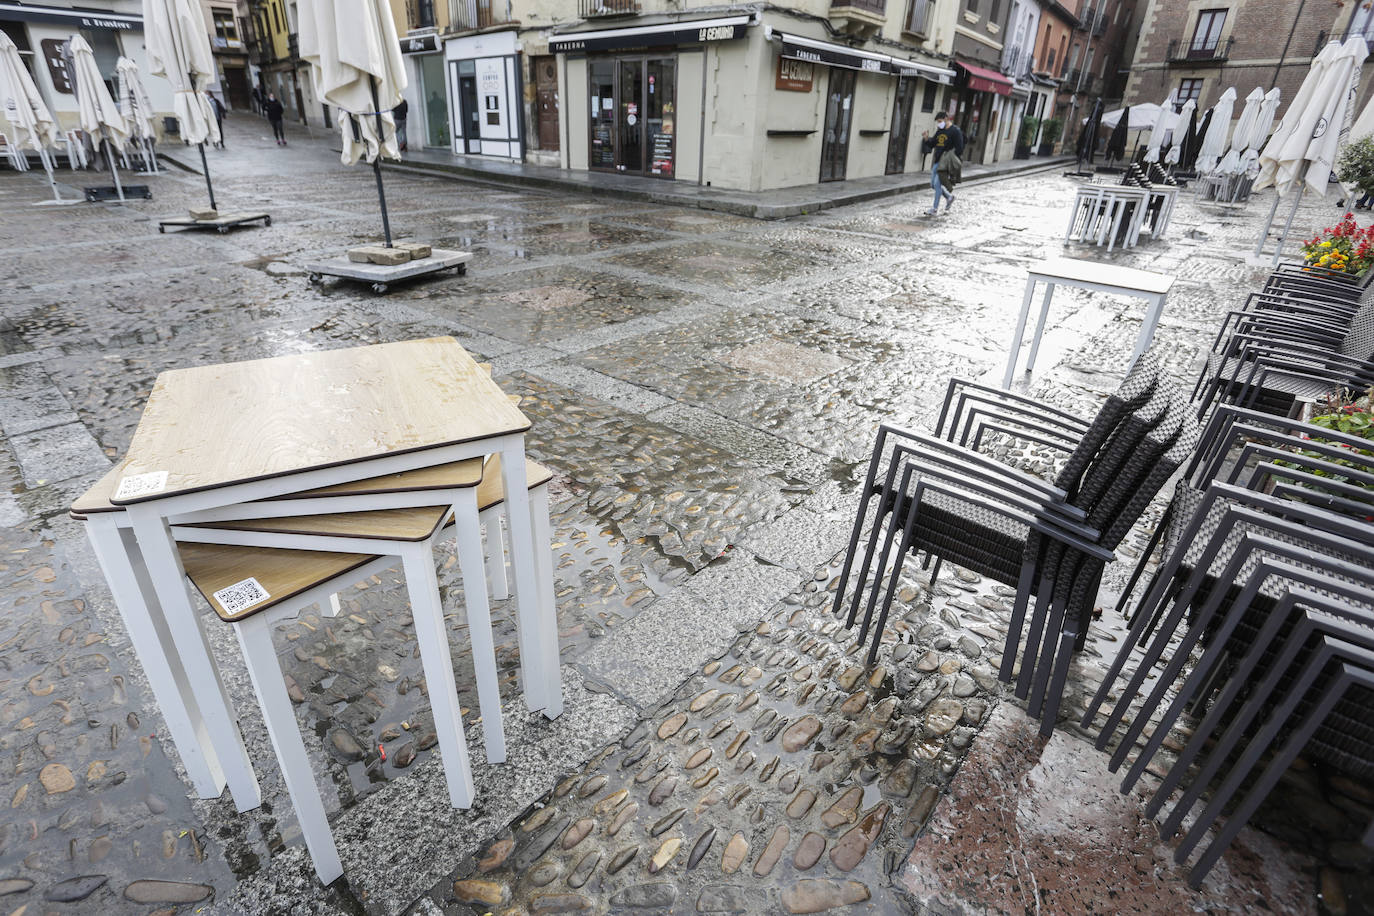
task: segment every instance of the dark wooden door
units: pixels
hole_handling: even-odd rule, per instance
[[[886,167],[886,174],[903,174],[908,150],[917,79],[913,77],[903,76],[898,80],[896,97],[890,131]]]
[[[475,76],[464,75],[459,77],[460,97],[464,128],[465,152],[478,155],[481,151],[481,113],[479,109]]]
[[[846,172],[847,155],[852,119],[852,110],[856,71],[832,66],[830,70],[821,158],[820,181],[844,180]]]
[[[559,107],[559,90],[555,57],[551,55],[534,56],[532,63],[535,80],[535,96],[537,127],[537,136],[540,149],[554,151],[560,150]]]

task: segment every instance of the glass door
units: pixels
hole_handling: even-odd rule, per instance
[[[627,60],[621,59],[618,63],[617,133],[618,137],[618,152],[616,167],[618,171],[640,174],[644,173],[644,126],[642,122],[645,116],[643,101],[644,91],[644,61],[637,59]]]
[[[444,62],[442,54],[429,54],[420,56],[421,84],[425,108],[425,145],[431,147],[447,147],[450,142],[449,107],[444,87],[443,72]]]
[[[909,76],[901,76],[898,80],[887,154],[886,174],[899,174],[904,172],[910,134],[917,79]]]
[[[616,62],[612,60],[593,60],[589,67],[591,109],[589,167],[593,169],[614,170],[617,162],[614,129],[616,105],[615,100],[615,76]]]
[[[589,63],[590,130],[589,168],[668,178],[674,177],[676,148],[676,58],[623,57],[594,60]]]
[[[459,105],[465,153],[481,154],[481,114],[478,104],[477,86],[475,68],[475,62],[471,60],[458,61],[458,87]]]
[[[844,180],[845,176],[852,115],[852,108],[856,71],[832,66],[830,70],[825,122],[821,158],[820,181]]]
[[[675,88],[676,59],[648,59],[646,69],[646,94],[645,141],[648,152],[648,174],[657,177],[670,178],[674,177],[676,124],[675,113]]]

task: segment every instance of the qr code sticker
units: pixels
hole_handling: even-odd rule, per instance
[[[153,472],[128,476],[122,478],[114,494],[115,500],[123,500],[132,499],[159,492],[165,489],[168,477],[168,472],[164,471]]]
[[[236,614],[270,598],[269,594],[255,578],[251,577],[212,593],[213,597],[226,613]]]

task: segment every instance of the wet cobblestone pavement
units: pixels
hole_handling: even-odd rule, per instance
[[[1059,253],[1073,185],[1053,171],[964,187],[952,216],[923,219],[926,196],[908,196],[773,224],[662,206],[522,191],[389,171],[386,178],[394,235],[474,252],[468,275],[398,287],[384,298],[347,282],[308,286],[301,263],[380,235],[372,178],[301,134],[283,151],[252,118],[230,118],[229,150],[211,155],[222,206],[269,208],[274,226],[220,234],[157,234],[154,219],[204,202],[201,178],[173,169],[149,178],[154,200],[48,209],[37,177],[0,172],[0,559],[6,582],[0,628],[0,913],[260,913],[859,912],[1104,911],[1100,884],[1030,890],[1026,878],[1094,860],[1092,848],[1062,848],[1048,825],[1072,832],[1072,816],[1038,800],[1015,841],[977,794],[999,782],[1072,781],[1091,767],[1070,729],[1036,771],[1021,712],[994,681],[1011,591],[949,569],[933,587],[912,563],[875,669],[828,609],[865,459],[879,421],[927,424],[950,375],[999,377],[1028,262]],[[470,812],[448,807],[415,638],[399,573],[384,574],[344,592],[341,617],[306,615],[279,627],[276,643],[348,875],[326,891],[316,884],[232,634],[206,622],[263,786],[264,807],[238,815],[229,799],[193,800],[83,533],[65,511],[127,445],[157,372],[170,368],[449,333],[483,361],[533,421],[529,451],[552,468],[555,575],[567,711],[556,722],[526,713],[516,691],[517,645],[508,601],[492,608],[510,755],[503,766],[485,764],[463,613],[449,619],[479,798]],[[1225,311],[1264,273],[1244,263],[1267,201],[1232,211],[1182,197],[1168,239],[1123,252],[1073,249],[1070,254],[1178,275],[1157,339],[1169,368],[1188,378]],[[1113,803],[1139,880],[1115,899],[1123,912],[1245,912],[1262,893],[1276,912],[1315,911],[1318,870],[1300,851],[1252,830],[1199,894],[1188,891],[1136,809],[1084,776],[1080,806]],[[1062,289],[1029,391],[1088,414],[1120,378],[1142,316],[1138,304]],[[1075,669],[1070,716],[1121,629],[1109,611]],[[462,608],[456,556],[439,556],[446,607]],[[1010,841],[1035,846],[1014,869],[991,853]],[[1307,202],[1296,224],[1310,229],[1336,210]],[[1345,868],[1354,900],[1366,861]],[[1120,552],[1140,549],[1153,511]],[[1125,580],[1119,563],[1110,568],[1103,598]]]

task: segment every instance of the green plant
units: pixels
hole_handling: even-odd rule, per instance
[[[1374,226],[1362,230],[1356,223],[1352,213],[1347,212],[1337,225],[1325,228],[1316,236],[1303,242],[1302,248],[1307,266],[1356,275],[1362,274],[1374,264]]]
[[[1063,128],[1063,124],[1061,120],[1057,118],[1051,118],[1042,121],[1042,141],[1047,144],[1054,144],[1062,136]]]
[[[1314,408],[1315,415],[1308,422],[1314,426],[1371,441],[1371,449],[1357,449],[1345,443],[1335,443],[1317,436],[1304,436],[1311,441],[1337,445],[1359,455],[1374,456],[1374,408],[1370,407],[1374,399],[1374,387],[1361,398],[1352,398],[1350,393],[1344,390],[1328,398],[1325,403]],[[1362,466],[1350,461],[1330,457],[1316,451],[1298,450],[1303,456],[1343,467],[1357,468]],[[1366,486],[1341,475],[1319,470],[1303,468],[1307,473],[1359,486]],[[1299,467],[1285,462],[1277,462],[1288,467]]]
[[[1356,186],[1364,194],[1374,193],[1374,137],[1367,136],[1350,143],[1343,149],[1336,164],[1337,177],[1343,184]]]
[[[1041,119],[1031,116],[1025,116],[1022,120],[1019,143],[1024,146],[1029,146],[1033,141],[1041,123]]]

